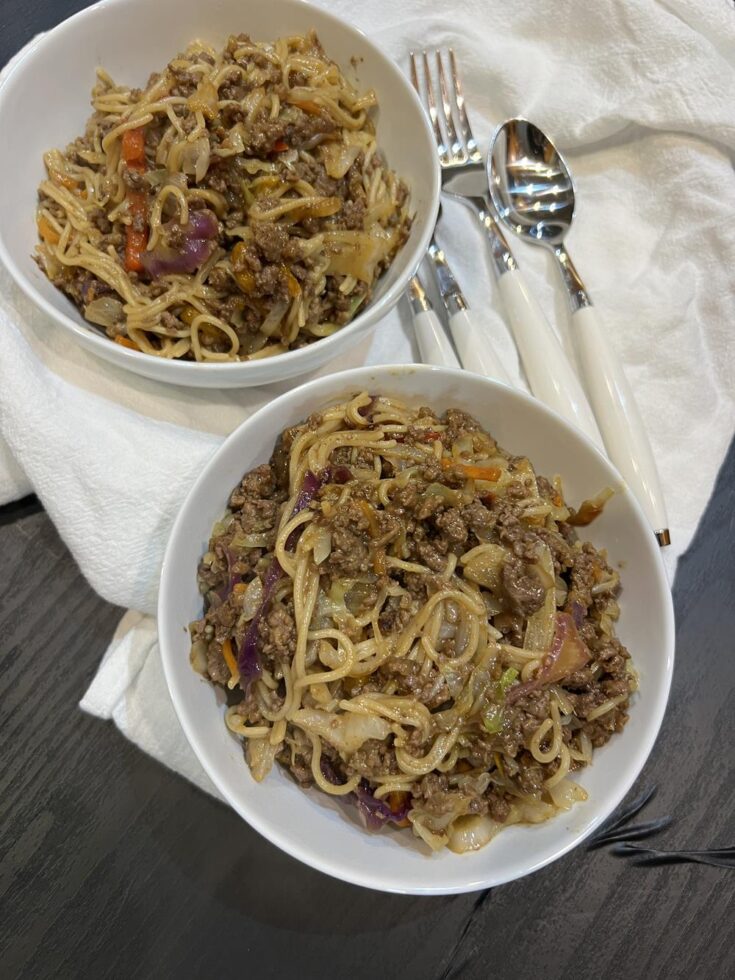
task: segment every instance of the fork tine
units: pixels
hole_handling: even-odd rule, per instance
[[[453,162],[459,163],[467,161],[467,153],[463,144],[458,137],[454,122],[452,108],[452,101],[456,104],[455,91],[450,94],[443,63],[441,49],[436,49],[435,54],[444,121],[447,134],[447,139]]]
[[[425,91],[425,103],[429,114],[433,129],[441,165],[444,166],[449,162],[449,155],[448,148],[443,135],[434,94],[428,57],[427,52],[423,50],[422,55],[424,69]]]
[[[441,163],[444,164],[446,157],[446,151],[435,108],[432,111],[433,99],[430,87],[430,78],[427,72],[426,57],[423,52],[425,79],[425,87],[421,86],[418,67],[419,58],[414,51],[410,51],[410,76],[412,84],[420,99],[430,119]]]
[[[449,54],[450,67],[462,137],[471,162],[481,162],[482,156],[472,132],[466,110],[463,91],[456,65],[454,50],[450,47]]]
[[[410,76],[411,82],[414,88],[421,98],[421,93],[417,70],[417,60],[414,51],[410,51],[409,55],[410,59]]]

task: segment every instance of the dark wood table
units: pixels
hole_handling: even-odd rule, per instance
[[[492,891],[446,898],[391,897],[346,885],[302,866],[267,843],[230,811],[143,755],[112,727],[82,714],[77,707],[122,612],[94,595],[37,500],[31,499],[0,509],[0,815],[0,976],[10,978],[250,977],[456,978],[673,978],[712,980],[735,975],[734,873],[705,867],[638,868],[602,850],[579,849],[535,875]],[[636,788],[660,786],[646,816],[671,814],[676,822],[662,837],[662,847],[735,844],[734,712],[735,656],[735,575],[734,570],[735,448],[733,444],[692,547],[680,563],[674,589],[678,636],[674,686],[662,733]],[[0,64],[35,34],[87,4],[75,0],[1,0]]]

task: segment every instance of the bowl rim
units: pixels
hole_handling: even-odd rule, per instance
[[[342,387],[358,386],[369,375],[377,372],[400,378],[400,374],[421,373],[427,375],[427,389],[432,373],[461,378],[467,374],[464,370],[423,364],[365,365],[313,379],[296,386],[256,411],[230,434],[208,460],[183,500],[171,529],[162,564],[157,612],[159,646],[168,691],[177,717],[188,742],[207,776],[234,811],[262,836],[292,857],[330,876],[360,886],[394,894],[435,895],[459,894],[498,886],[526,876],[552,863],[578,846],[616,809],[642,771],[658,737],[668,704],[675,660],[675,623],[672,594],[662,557],[642,508],[632,493],[627,491],[626,496],[639,525],[649,532],[645,538],[655,572],[656,598],[660,603],[664,625],[660,647],[662,664],[659,676],[657,711],[649,716],[649,728],[634,750],[637,759],[632,769],[620,780],[608,806],[582,830],[571,833],[569,840],[561,842],[542,857],[530,861],[511,875],[501,875],[496,879],[484,877],[454,885],[402,885],[396,881],[383,882],[380,871],[344,869],[319,853],[304,854],[293,834],[281,833],[231,794],[227,781],[209,768],[204,745],[200,746],[195,724],[190,723],[186,710],[180,708],[176,687],[177,658],[173,655],[173,631],[181,629],[168,615],[167,610],[175,576],[173,554],[178,538],[186,530],[191,500],[197,496],[219,459],[229,453],[229,445],[246,426],[257,425],[260,415],[275,408],[297,392],[308,395],[316,389],[330,384]],[[553,422],[575,435],[616,474],[621,485],[625,485],[614,466],[584,433],[544,404],[525,392],[489,378],[476,376],[484,384],[513,394],[542,412]],[[322,393],[326,401],[330,394]]]
[[[434,231],[440,203],[441,171],[437,153],[429,156],[432,188],[430,205],[423,209],[426,226],[413,247],[414,259],[406,273],[343,328],[298,349],[273,356],[267,362],[283,366],[284,378],[297,377],[312,369],[312,349],[317,343],[324,363],[331,359],[330,351],[335,343],[344,343],[347,336],[373,326],[393,308],[420,265]],[[77,25],[107,9],[128,6],[132,0],[99,0],[93,4],[69,16],[48,30],[37,35],[11,58],[0,73],[0,107],[9,82],[20,72],[31,69],[43,58],[44,49],[59,37],[68,34],[72,36]],[[190,375],[202,376],[203,371],[211,378],[221,377],[224,384],[230,375],[256,378],[261,362],[257,360],[225,362],[195,362],[160,358],[116,344],[114,363],[136,371],[139,364],[151,362],[162,365],[161,370],[180,375],[176,383],[186,384]],[[41,294],[15,260],[0,227],[0,260],[24,295],[39,309],[73,335],[82,345],[109,353],[110,339],[95,330],[92,324],[85,328],[68,314],[59,310]],[[274,0],[278,5],[295,9],[310,7],[320,17],[358,36],[409,95],[431,147],[435,145],[430,123],[418,94],[395,61],[384,53],[364,31],[327,9],[301,0]]]

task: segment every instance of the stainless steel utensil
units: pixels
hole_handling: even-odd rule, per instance
[[[468,369],[511,386],[511,381],[490,340],[482,337],[476,327],[471,310],[449,266],[444,252],[432,236],[427,252],[446,312],[450,331],[461,365]]]
[[[426,363],[455,367],[473,363],[476,371],[510,386],[510,379],[490,344],[479,346],[475,344],[476,336],[473,332],[468,305],[443,251],[432,236],[427,252],[447,316],[455,346],[451,342],[435,312],[419,278],[415,275],[409,285],[408,296],[412,311],[415,332],[422,360]]]
[[[445,329],[433,309],[431,302],[426,294],[424,284],[416,273],[410,281],[406,293],[411,310],[414,330],[422,362],[428,364],[440,366],[459,368],[460,364]]]
[[[551,141],[538,127],[523,119],[512,119],[501,125],[494,135],[487,163],[489,189],[497,212],[506,225],[526,240],[547,247],[556,258],[570,299],[574,340],[587,390],[609,455],[642,505],[661,547],[670,544],[670,537],[662,489],[650,444],[638,409],[618,356],[603,329],[583,284],[564,246],[564,239],[571,226],[575,205],[575,192],[569,168]]]
[[[410,53],[412,83],[423,100],[433,128],[442,170],[443,189],[472,209],[486,234],[500,291],[531,390],[540,399],[578,426],[601,448],[602,442],[594,418],[581,385],[545,315],[529,290],[501,230],[493,218],[487,195],[486,176],[480,152],[469,122],[454,51]],[[483,327],[468,311],[467,315],[449,324],[463,365],[470,370],[485,374],[479,352],[490,347],[491,341]],[[432,78],[431,61],[435,66],[436,79]],[[492,360],[500,362],[493,351]]]

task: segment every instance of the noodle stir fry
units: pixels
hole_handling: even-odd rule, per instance
[[[370,113],[377,105],[374,91],[358,92],[325,54],[314,32],[305,37],[285,37],[272,44],[253,43],[247,35],[231,36],[221,52],[196,40],[141,90],[118,85],[100,69],[85,134],[66,148],[45,153],[47,176],[39,188],[37,261],[51,281],[73,300],[87,320],[103,328],[113,341],[155,356],[203,361],[234,361],[275,355],[325,337],[346,325],[369,300],[375,283],[409,235],[408,188],[385,164],[378,149]]]
[[[193,667],[228,691],[227,726],[244,740],[246,757],[255,780],[262,780],[277,760],[298,782],[354,803],[370,829],[389,824],[410,828],[433,849],[475,850],[511,823],[543,821],[586,796],[569,774],[591,762],[594,750],[623,728],[636,681],[628,653],[615,636],[619,576],[591,544],[578,540],[576,531],[602,503],[575,511],[564,502],[560,481],[537,476],[528,458],[509,455],[470,415],[450,408],[441,418],[427,408],[414,409],[395,400],[362,393],[282,433],[270,462],[250,471],[231,495],[227,516],[216,526],[198,572],[206,612],[191,626]]]

